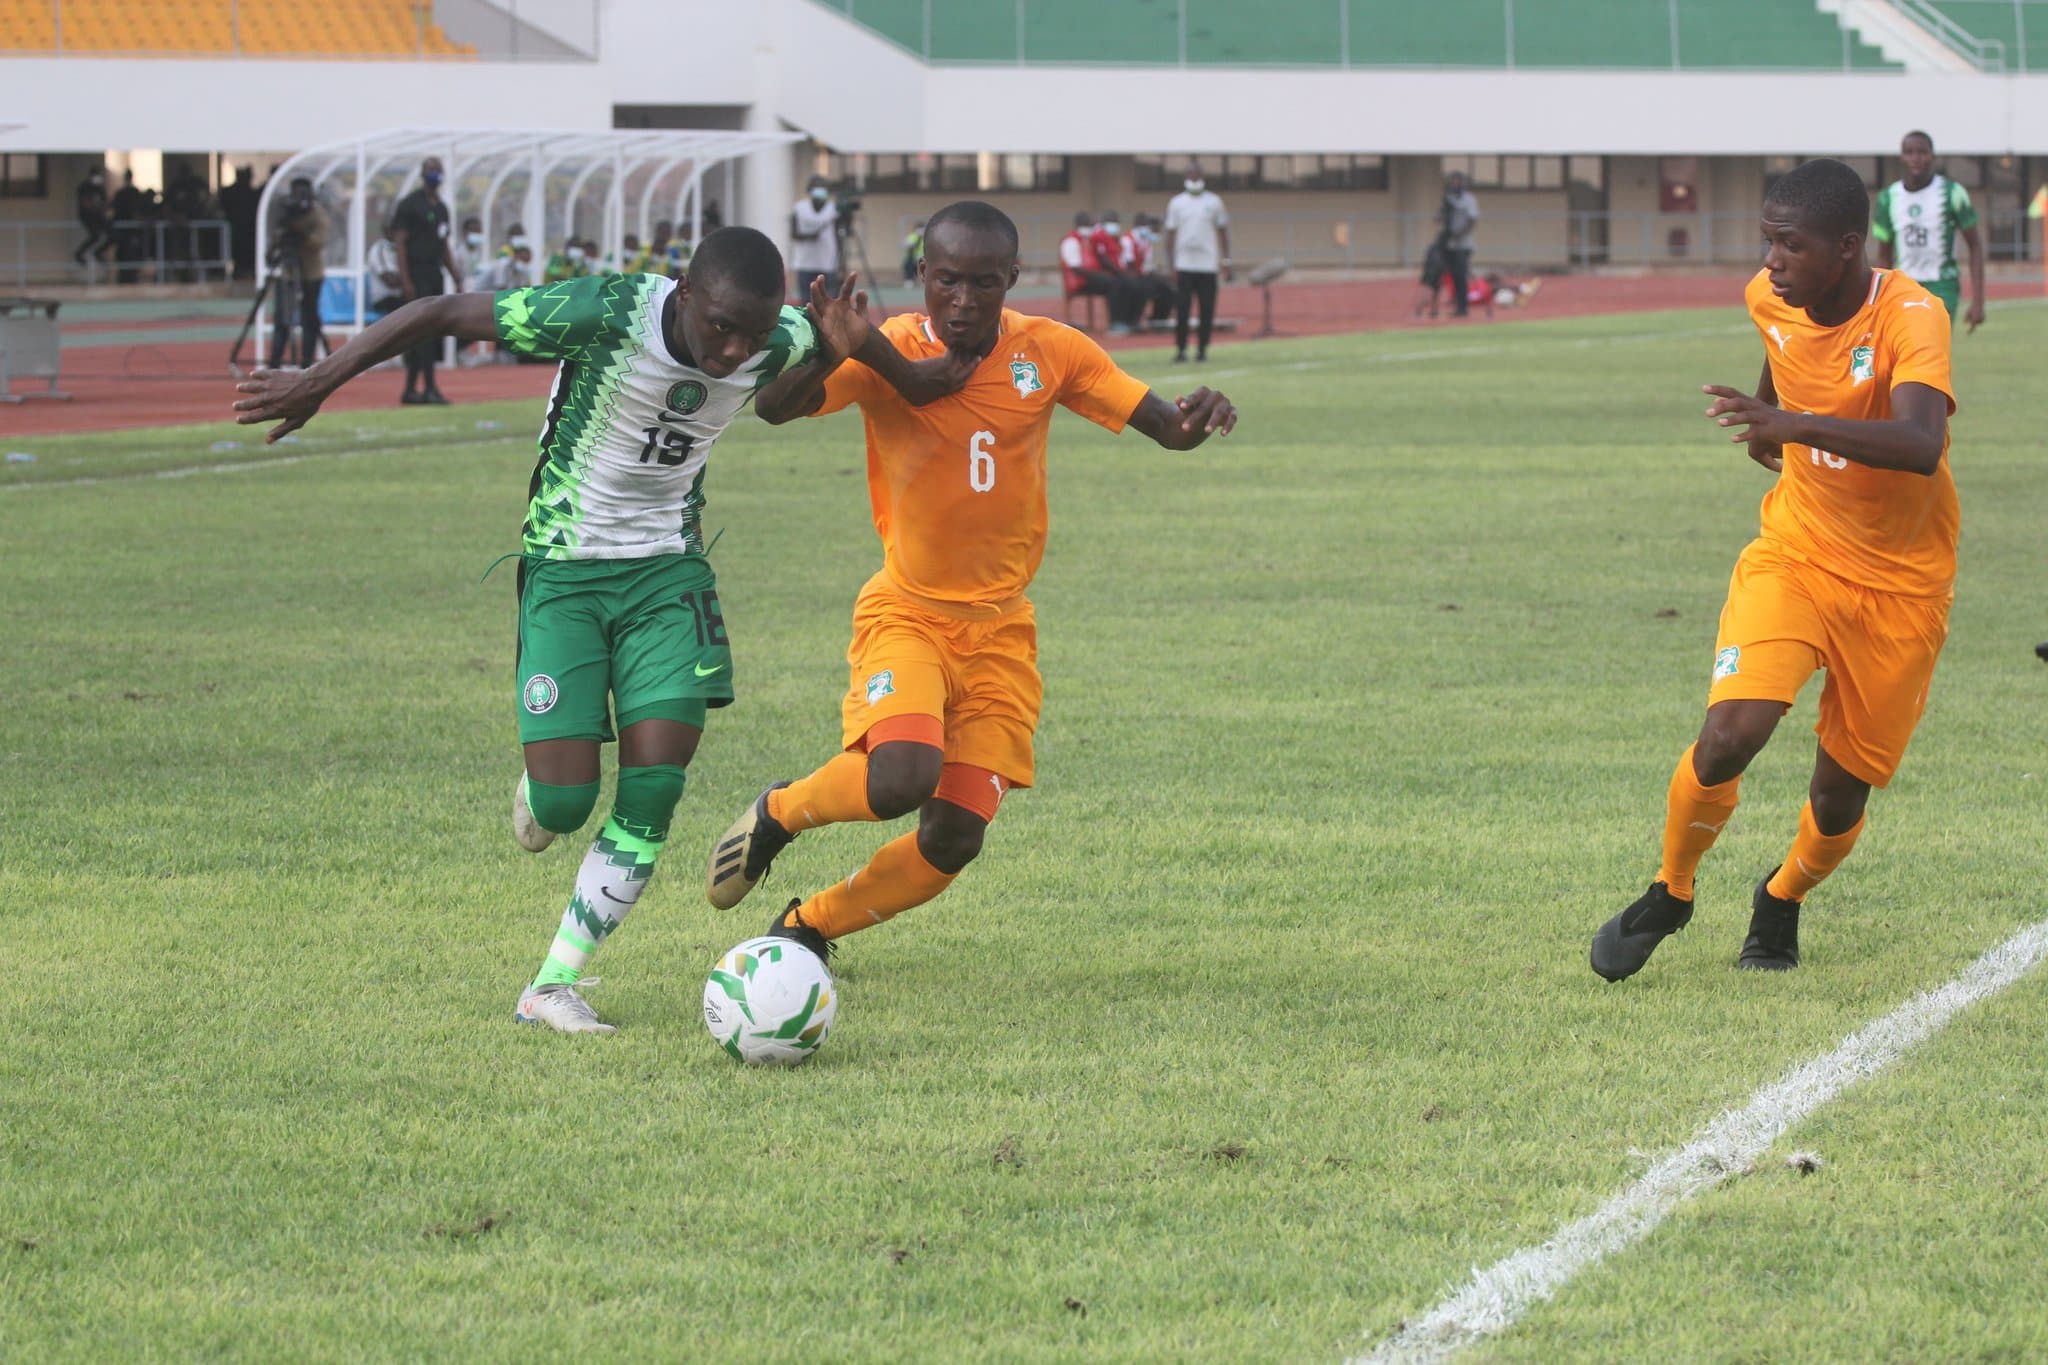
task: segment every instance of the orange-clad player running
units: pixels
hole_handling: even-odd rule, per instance
[[[1782,863],[1755,888],[1749,932],[1737,962],[1743,968],[1785,971],[1798,965],[1797,926],[1802,899],[1843,861],[1861,833],[1870,788],[1889,784],[1920,716],[1946,632],[1955,574],[1959,505],[1946,454],[1952,395],[1949,316],[1939,300],[1903,274],[1870,268],[1863,253],[1871,203],[1861,177],[1837,160],[1806,161],[1772,187],[1763,209],[1764,265],[1745,295],[1767,359],[1755,397],[1716,384],[1708,413],[1778,479],[1762,503],[1761,532],[1737,560],[1717,635],[1705,724],[1670,779],[1661,868],[1646,893],[1595,933],[1590,960],[1596,974],[1615,982],[1641,969],[1660,940],[1684,926],[1693,914],[1695,870],[1736,807],[1740,777],[1812,673],[1825,668],[1815,767],[1796,835]]]
[[[891,318],[882,330],[910,359],[943,369],[951,356],[963,381],[953,393],[921,407],[903,398],[860,362],[817,361],[762,389],[756,410],[771,422],[858,405],[863,410],[873,520],[884,544],[884,564],[856,600],[840,753],[807,777],[764,790],[712,849],[707,895],[720,908],[736,905],[766,873],[772,860],[799,832],[838,822],[889,820],[917,811],[917,829],[884,845],[864,868],[816,896],[790,902],[769,929],[825,954],[829,943],[938,896],[980,851],[985,830],[1009,790],[1033,784],[1033,738],[1041,702],[1033,608],[1025,594],[1044,553],[1047,533],[1047,435],[1055,406],[1063,406],[1114,432],[1130,425],[1166,449],[1188,450],[1235,426],[1236,412],[1224,395],[1204,388],[1171,402],[1120,370],[1093,340],[1060,322],[1007,310],[1003,304],[1020,271],[1014,223],[991,205],[968,200],[942,209],[927,223],[921,271],[928,315]],[[842,356],[857,348],[843,300],[831,300],[832,327],[850,331]]]

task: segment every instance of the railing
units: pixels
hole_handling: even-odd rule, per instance
[[[0,243],[12,238],[14,260],[0,264],[0,280],[11,280],[18,290],[33,284],[218,282],[228,280],[233,274],[232,239],[227,220],[203,219],[180,223],[163,219],[114,221],[106,241],[81,264],[74,255],[87,241],[85,229],[76,221],[30,221],[0,224]]]
[[[1973,64],[1981,73],[2004,73],[2009,67],[2008,51],[2003,41],[1996,38],[1980,38],[1926,0],[1890,0],[1894,7],[1939,39],[1947,47]],[[2024,32],[2024,16],[2020,0],[2011,0],[2019,32]],[[2018,69],[2024,71],[2026,64],[2023,42],[2017,55]]]
[[[18,3],[0,33],[0,54],[157,57],[459,61],[591,61],[599,55],[599,0],[403,0],[404,17],[395,31],[388,18],[392,5],[311,5],[298,0],[196,0],[173,17],[147,0],[44,0],[32,9]]]
[[[1760,262],[1762,245],[1756,213],[1552,212],[1485,211],[1477,227],[1475,261],[1486,266],[1525,271],[1660,268],[1729,270],[1753,268]],[[1286,258],[1295,268],[1382,271],[1418,269],[1439,225],[1429,213],[1277,213],[1233,210],[1229,231],[1235,267],[1242,272],[1269,258]],[[1071,228],[1071,214],[1015,214],[1025,266],[1041,271],[1056,268],[1059,239]],[[1988,261],[2033,260],[2035,246],[2020,207],[1984,213]],[[875,258],[888,283],[896,278],[892,263]],[[898,242],[917,220],[907,216],[898,224]]]
[[[1586,22],[1560,24],[1554,8],[1510,0],[1160,0],[1143,6],[1120,2],[1099,6],[1101,21],[1076,25],[1067,6],[1056,11],[1042,0],[812,0],[852,19],[926,61],[942,63],[1038,63],[1134,65],[1585,69],[1866,70],[1898,68],[1809,0],[1756,0],[1755,23],[1731,22],[1729,0],[1639,0],[1603,6]]]

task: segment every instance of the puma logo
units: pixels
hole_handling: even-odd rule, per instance
[[[1778,325],[1774,324],[1767,330],[1767,335],[1777,343],[1780,353],[1784,353],[1789,338],[1782,333]]]
[[[1705,832],[1718,834],[1725,826],[1725,820],[1719,824],[1714,824],[1698,821],[1691,822],[1688,828],[1701,830]]]
[[[1902,303],[1902,309],[1921,308],[1932,308],[1932,302],[1928,300],[1907,300]]]

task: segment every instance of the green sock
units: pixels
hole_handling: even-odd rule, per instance
[[[616,930],[633,907],[654,868],[686,781],[684,769],[673,764],[620,769],[615,805],[579,869],[575,889],[557,929],[551,948],[530,988],[575,984],[606,937]]]

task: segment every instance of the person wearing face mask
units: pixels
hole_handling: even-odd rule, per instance
[[[838,294],[842,273],[838,207],[832,198],[828,180],[815,174],[809,179],[806,197],[794,206],[791,217],[792,250],[790,259],[792,286],[802,297],[814,277],[823,276],[826,295],[831,296]]]
[[[554,283],[585,276],[591,273],[587,264],[587,256],[580,239],[572,237],[566,240],[562,249],[550,256],[543,273],[543,283]]]
[[[1183,191],[1170,201],[1164,224],[1167,259],[1176,292],[1176,363],[1186,361],[1191,304],[1199,304],[1200,319],[1196,360],[1205,362],[1212,332],[1218,278],[1230,279],[1231,268],[1227,212],[1220,197],[1207,189],[1204,170],[1199,162],[1190,162],[1185,170]]]
[[[466,289],[473,291],[484,287],[484,278],[492,257],[480,218],[470,217],[463,220],[460,253],[463,267],[462,273]]]
[[[420,187],[400,200],[394,211],[390,235],[396,246],[400,270],[401,297],[404,301],[444,294],[450,280],[459,291],[463,277],[462,267],[451,250],[450,211],[440,192],[444,172],[439,157],[427,157],[421,164]],[[401,403],[445,405],[449,401],[440,391],[433,372],[438,358],[439,341],[421,343],[406,354],[407,380]]]
[[[1174,291],[1171,285],[1150,271],[1152,249],[1148,234],[1141,236],[1139,229],[1145,221],[1141,215],[1131,232],[1124,232],[1117,211],[1104,212],[1100,230],[1100,253],[1106,268],[1113,269],[1125,293],[1123,332],[1136,332],[1149,305],[1154,320],[1162,321],[1171,316],[1174,305]]]

